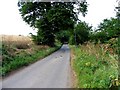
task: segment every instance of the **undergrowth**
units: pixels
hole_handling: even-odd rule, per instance
[[[73,67],[76,73],[77,77],[77,88],[109,88],[113,86],[118,86],[118,69],[117,60],[118,56],[114,54],[115,55],[111,55],[109,51],[105,50],[105,48],[101,45],[99,44],[95,45],[91,43],[86,44],[88,45],[82,45],[77,47],[73,46],[71,46],[72,51],[73,50],[75,58],[74,59]]]
[[[59,46],[53,47],[37,46],[33,45],[35,46],[32,46],[32,48],[25,49],[21,48],[23,49],[17,49],[16,47],[10,46],[9,47],[4,44],[2,44],[2,65],[0,68],[1,73],[0,71],[1,76],[5,76],[10,72],[24,66],[28,66],[29,64],[33,63],[38,60],[43,58],[48,55],[57,50],[61,47]]]

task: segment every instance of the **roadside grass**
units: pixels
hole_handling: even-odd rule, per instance
[[[115,54],[111,55],[109,51],[105,49],[104,45],[97,44],[97,45],[90,43],[89,43],[85,45],[81,45],[77,47],[73,46],[71,46],[71,48],[74,53],[74,57],[75,57],[73,61],[73,65],[72,65],[77,77],[77,83],[76,87],[79,88],[109,88],[113,86],[118,86],[118,63],[117,65],[118,56]]]
[[[8,36],[3,36],[2,47],[1,49],[2,53],[2,64],[0,68],[1,73],[0,71],[1,76],[5,76],[9,74],[10,72],[15,70],[19,68],[24,66],[28,66],[28,65],[37,61],[47,56],[60,48],[60,44],[54,47],[45,46],[41,45],[35,45],[31,40],[31,38],[23,36],[11,36],[12,37],[11,39],[10,36]],[[10,37],[8,38],[6,37]]]

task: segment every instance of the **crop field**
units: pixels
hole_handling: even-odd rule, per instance
[[[2,37],[2,43],[8,46],[9,47],[13,46],[14,47],[19,48],[17,49],[22,48],[20,49],[24,48],[28,48],[31,43],[32,45],[32,41],[30,37],[26,36],[23,36],[19,35],[21,36],[13,35],[4,35],[0,36]]]

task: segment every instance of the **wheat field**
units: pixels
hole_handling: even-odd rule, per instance
[[[31,38],[27,36],[19,35],[0,35],[0,36],[2,40],[2,42],[8,43],[9,42],[22,42],[20,41],[25,42],[27,42],[25,43],[30,42],[31,42]]]
[[[32,39],[30,37],[21,35],[0,35],[2,43],[3,44],[9,47],[14,46],[18,48],[27,48],[31,43],[32,45]]]

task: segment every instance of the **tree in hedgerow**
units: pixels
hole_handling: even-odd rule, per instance
[[[97,34],[96,32],[95,37],[97,41],[101,41],[101,43],[103,43],[107,41],[112,38],[117,38],[120,34],[119,20],[116,18],[113,18],[109,19],[104,19],[103,22],[102,21],[98,27]]]
[[[71,43],[73,44],[74,43],[79,44],[83,44],[85,42],[89,40],[89,34],[92,28],[92,27],[87,24],[87,23],[80,21],[75,27],[73,34],[71,35],[70,42]],[[73,42],[73,43],[72,43],[72,42]]]

